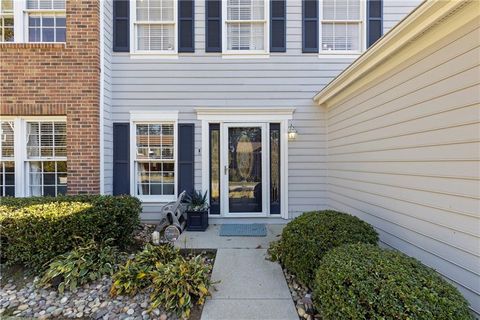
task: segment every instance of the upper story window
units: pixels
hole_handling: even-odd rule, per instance
[[[149,51],[159,53],[176,53],[177,21],[177,1],[173,0],[135,0],[135,8],[134,33],[136,37],[136,51]]]
[[[13,0],[0,0],[0,42],[14,42],[14,15]]]
[[[268,51],[268,1],[262,0],[226,0],[224,3],[224,13],[226,10],[225,21],[224,36],[226,47],[224,50],[232,52],[261,53]]]
[[[0,0],[0,42],[39,42],[43,43],[62,42],[66,42],[66,0],[17,0],[17,2],[13,0]]]
[[[320,51],[358,52],[362,51],[363,18],[363,7],[362,0],[322,0],[320,7]]]

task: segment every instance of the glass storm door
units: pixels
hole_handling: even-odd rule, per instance
[[[260,214],[265,212],[266,204],[265,197],[267,192],[264,178],[266,170],[264,155],[266,150],[265,138],[266,132],[266,126],[262,124],[256,125],[227,124],[225,128],[226,143],[224,158],[225,160],[224,167],[227,190],[226,195],[228,198],[226,204],[228,205],[227,212],[231,214]]]

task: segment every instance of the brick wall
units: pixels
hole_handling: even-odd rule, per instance
[[[72,194],[85,193],[100,193],[100,125],[99,121],[100,73],[100,1],[84,0],[66,0],[66,28],[67,39],[65,44],[0,44],[0,114],[7,115],[67,115],[67,121],[68,192]]]

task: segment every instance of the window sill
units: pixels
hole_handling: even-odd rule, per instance
[[[7,48],[16,49],[49,49],[62,50],[66,48],[66,43],[64,42],[46,42],[42,43],[38,42],[24,42],[20,43],[16,42],[0,42],[0,48],[2,48],[9,49]]]
[[[173,196],[146,196],[136,195],[137,198],[143,203],[162,203],[175,202],[177,199],[177,197]]]
[[[178,59],[178,53],[176,52],[165,52],[145,51],[138,51],[136,52],[130,52],[130,58],[133,59]]]
[[[352,52],[332,51],[320,51],[318,55],[319,58],[345,58],[354,59],[358,57],[363,53],[361,52]]]
[[[222,52],[222,58],[225,59],[262,59],[269,58],[270,56],[269,52],[263,51],[255,51],[251,52],[239,51],[225,51],[227,52]]]

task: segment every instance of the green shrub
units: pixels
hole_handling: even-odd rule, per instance
[[[49,287],[58,283],[58,291],[63,293],[65,289],[69,290],[73,290],[78,287],[89,282],[99,280],[105,275],[112,275],[116,264],[121,259],[121,255],[116,248],[108,245],[109,240],[104,244],[97,244],[93,239],[68,252],[61,255],[56,258],[49,264],[48,268],[43,274],[39,283],[40,286]]]
[[[2,260],[9,264],[19,263],[34,270],[38,270],[53,258],[72,249],[75,238],[92,239],[98,242],[112,239],[114,244],[123,249],[132,242],[132,234],[139,223],[139,215],[141,211],[141,205],[139,200],[133,197],[125,196],[118,197],[110,196],[65,196],[54,198],[47,197],[41,198],[18,198],[2,199],[0,206],[0,230],[2,245]]]
[[[205,263],[204,259],[200,255],[188,260],[182,257],[176,259],[169,263],[162,265],[157,265],[156,269],[152,273],[152,289],[150,311],[160,306],[167,311],[174,312],[183,318],[188,318],[192,307],[195,302],[200,305],[204,303],[207,296],[209,295],[210,277],[211,266]]]
[[[157,265],[168,263],[179,257],[179,251],[172,246],[167,244],[166,245],[154,246],[150,244],[147,244],[144,249],[133,258],[128,260],[125,265],[121,266],[118,271],[112,276],[113,283],[109,293],[114,296],[125,294],[134,296],[138,291],[151,285],[151,273]]]
[[[352,244],[339,247],[329,252],[322,260],[317,271],[314,287],[314,304],[324,319],[464,319],[472,319],[466,300],[460,294],[457,289],[443,279],[432,269],[425,266],[415,259],[396,251],[381,249],[375,246],[364,244]]]
[[[363,242],[364,243],[377,244],[378,240],[378,236],[375,230],[370,225],[356,217],[347,214],[334,211],[318,211],[304,213],[287,224],[282,233],[282,237],[275,254],[280,258],[281,263],[303,283],[308,286],[312,283],[315,277],[315,271],[325,253],[338,246],[343,244]]]

